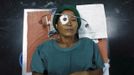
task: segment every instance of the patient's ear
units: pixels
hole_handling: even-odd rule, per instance
[[[56,25],[56,30],[57,28],[57,23]]]

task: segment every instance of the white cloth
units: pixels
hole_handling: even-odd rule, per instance
[[[109,75],[109,67],[110,67],[109,63],[104,63],[103,74],[104,75]]]
[[[80,14],[81,18],[85,19],[87,22],[83,21],[82,22],[81,26],[79,30],[79,37],[81,38],[85,37],[89,37],[91,39],[106,38],[107,38],[107,33],[106,18],[105,14],[104,5],[102,4],[86,4],[84,5],[77,5],[77,8]],[[88,22],[89,26],[86,25]]]

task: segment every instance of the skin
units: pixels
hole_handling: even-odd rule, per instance
[[[102,75],[103,73],[104,72],[100,69],[97,69],[93,71],[86,71],[76,72],[69,75]]]
[[[107,39],[103,38],[104,39],[97,39],[99,40],[98,44],[101,56],[102,56],[104,62],[107,63],[109,62],[108,56],[107,43]]]
[[[32,75],[48,75],[46,74],[39,73],[35,72],[32,72]]]
[[[59,19],[57,25],[56,23],[56,27],[58,30],[59,34],[59,38],[57,40],[58,45],[63,48],[68,48],[73,46],[78,40],[77,38],[76,40],[76,35],[78,26],[77,19],[73,17],[69,16],[69,21],[66,25],[62,25],[62,24]],[[102,75],[102,69],[96,69],[98,70],[90,71],[84,71],[72,73],[69,75]],[[75,14],[71,11],[69,10],[65,10],[61,13],[64,14],[74,15]],[[33,72],[33,74],[31,75],[46,75],[48,74],[44,74]]]
[[[58,29],[59,35],[59,39],[57,41],[60,47],[65,48],[67,48],[73,46],[74,43],[78,41],[77,40],[75,37],[77,37],[75,35],[77,31],[78,26],[77,19],[73,17],[69,16],[69,21],[66,25],[62,25],[62,24],[59,19],[58,24],[56,24],[56,28]],[[66,10],[61,13],[64,14],[74,15],[74,13],[73,12],[69,10]]]

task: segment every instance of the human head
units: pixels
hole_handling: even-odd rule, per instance
[[[64,37],[76,37],[77,31],[78,33],[77,29],[78,31],[78,25],[77,18],[75,16],[74,12],[70,10],[65,10],[60,14],[63,14],[59,17],[58,22],[56,25],[56,28],[59,34]]]
[[[57,13],[60,14],[65,10],[69,10],[73,12],[74,13],[76,17],[80,17],[80,15],[78,11],[75,6],[69,5],[65,5],[58,7],[55,13],[53,18],[53,22],[52,22],[55,29],[57,30],[56,25],[58,22],[60,15],[56,15]],[[77,31],[79,29],[81,25],[81,21],[80,18],[77,18],[78,26]]]

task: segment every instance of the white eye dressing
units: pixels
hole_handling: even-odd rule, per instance
[[[68,15],[64,15],[60,16],[60,22],[64,25],[65,25],[69,22],[69,18]]]

